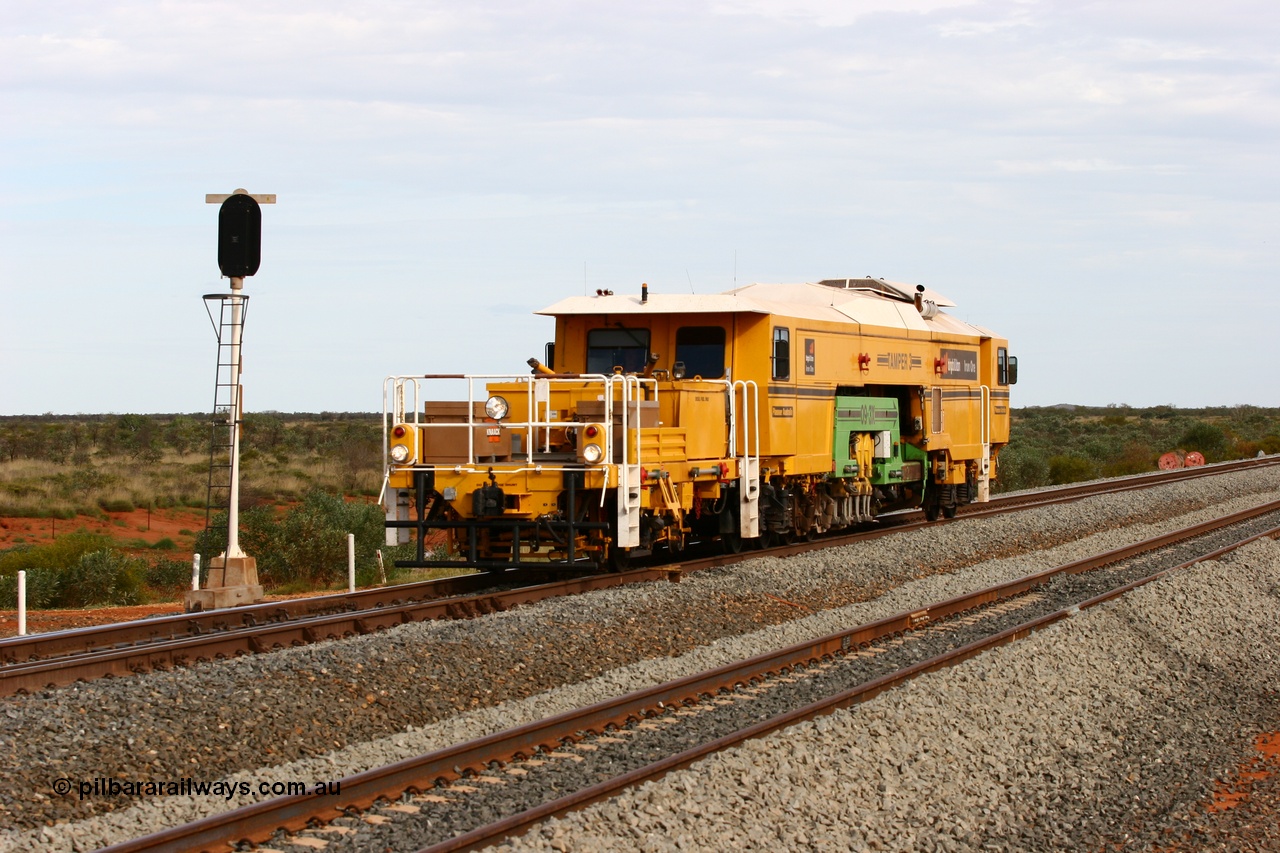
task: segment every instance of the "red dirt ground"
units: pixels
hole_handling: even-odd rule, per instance
[[[51,543],[55,537],[82,530],[105,535],[120,541],[123,550],[132,553],[165,557],[189,563],[192,559],[195,534],[205,527],[205,513],[202,509],[181,508],[150,511],[144,508],[130,512],[106,513],[106,519],[83,516],[70,520],[0,517],[0,550],[19,544],[41,545]],[[161,613],[182,612],[181,601],[133,607],[99,608],[84,610],[41,611],[28,610],[27,627],[29,634],[137,619]],[[17,631],[17,612],[0,610],[0,637],[15,636]],[[124,546],[126,542],[139,540],[153,545],[166,537],[178,546],[172,550],[154,550]]]
[[[108,519],[80,516],[70,520],[0,517],[0,550],[18,544],[46,544],[59,536],[82,529],[90,532],[103,534],[122,541],[140,540],[153,544],[167,537],[177,545],[177,550],[150,553],[162,554],[172,559],[190,560],[193,552],[194,535],[205,527],[205,514],[203,510],[187,508],[148,510],[144,508],[124,513],[106,513]],[[192,531],[183,535],[182,530]]]
[[[80,610],[29,610],[27,614],[27,632],[31,634],[141,619],[158,614],[183,612],[182,602],[171,602],[131,607],[109,607]],[[0,610],[0,637],[11,637],[17,635],[17,615],[15,610]]]

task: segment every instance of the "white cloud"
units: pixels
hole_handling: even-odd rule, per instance
[[[745,0],[738,2],[713,4],[712,9],[716,14],[728,16],[751,16],[795,22],[809,23],[822,27],[841,27],[850,26],[871,15],[884,14],[927,14],[940,10],[973,5],[973,0],[758,0],[757,0]]]
[[[12,2],[0,24],[0,157],[14,166],[0,174],[0,291],[26,315],[6,322],[3,357],[17,365],[0,389],[0,412],[52,409],[48,385],[75,381],[80,341],[99,341],[97,321],[119,309],[112,294],[136,293],[142,302],[187,287],[192,295],[153,309],[162,337],[134,310],[116,321],[131,340],[118,357],[125,373],[154,352],[172,353],[174,331],[190,321],[190,345],[172,358],[195,379],[190,403],[121,401],[116,383],[92,384],[78,409],[203,407],[207,323],[195,298],[219,284],[209,251],[214,215],[202,195],[241,186],[281,196],[268,213],[255,334],[305,364],[317,324],[338,326],[353,340],[348,375],[367,377],[368,389],[308,382],[259,366],[254,395],[267,408],[359,408],[387,363],[409,371],[447,357],[452,371],[521,364],[531,348],[516,317],[481,353],[466,328],[466,302],[478,291],[505,305],[543,304],[582,288],[584,261],[596,286],[719,289],[741,281],[871,273],[926,282],[960,299],[967,318],[1034,345],[1041,359],[1070,358],[1070,344],[1027,324],[1028,304],[1084,329],[1100,321],[1088,308],[1056,304],[1086,273],[1091,287],[1160,293],[1171,278],[1228,274],[1241,283],[1264,279],[1276,266],[1280,209],[1274,153],[1280,114],[1277,22],[1268,5],[1068,2],[662,3],[629,7],[581,2],[445,4],[272,0],[260,2]],[[1037,381],[1018,386],[1023,401],[1054,402],[1073,396]],[[56,372],[31,354],[47,344],[66,352]],[[54,344],[35,330],[56,310],[61,334]],[[1180,384],[1155,382],[1154,401],[1179,400]],[[1236,388],[1267,388],[1265,377],[1242,372]],[[1018,283],[1017,307],[999,299],[1001,282]]]

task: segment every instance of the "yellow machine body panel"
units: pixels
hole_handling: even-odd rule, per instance
[[[794,285],[753,285],[710,296],[654,294],[571,297],[538,313],[555,317],[555,340],[530,377],[392,377],[390,386],[388,490],[398,495],[388,506],[388,530],[449,529],[457,545],[519,563],[518,555],[591,554],[593,559],[663,546],[677,551],[692,539],[804,532],[868,520],[883,509],[917,505],[941,513],[986,495],[1009,431],[1009,388],[1017,379],[1017,365],[1004,340],[941,311],[952,303],[930,290],[873,279],[846,279]],[[426,396],[420,387],[429,378],[466,382],[465,401]],[[875,419],[851,414],[837,430],[836,400],[877,413]],[[835,471],[837,458],[853,472]]]

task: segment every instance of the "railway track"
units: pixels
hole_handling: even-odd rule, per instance
[[[277,849],[313,849],[322,838],[328,850],[380,848],[446,850],[474,849],[524,831],[547,817],[576,809],[743,741],[867,699],[921,673],[956,663],[1199,561],[1213,559],[1254,539],[1280,534],[1280,502],[1275,502],[774,652],[341,780],[339,795],[282,797],[112,847],[112,851],[220,849],[237,840],[267,841]],[[501,819],[476,818],[496,810]]]
[[[0,697],[105,677],[118,677],[377,632],[408,622],[475,617],[548,598],[655,580],[677,580],[682,573],[727,565],[763,553],[683,559],[678,565],[646,567],[623,572],[547,581],[547,574],[530,569],[494,574],[474,574],[397,586],[200,613],[185,614],[0,640]],[[1280,464],[1280,457],[1266,457],[1200,468],[1155,473],[997,498],[961,508],[961,518],[981,517],[1210,476]],[[879,528],[780,545],[762,552],[779,557],[851,543],[930,524],[917,512],[886,517]]]

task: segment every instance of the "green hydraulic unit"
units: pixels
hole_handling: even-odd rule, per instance
[[[904,482],[903,462],[914,461],[923,463],[928,457],[922,450],[901,441],[898,401],[891,397],[870,397],[836,396],[835,405],[832,478],[856,478],[867,475],[859,470],[855,447],[859,436],[869,434],[874,442],[871,471],[868,478],[871,485],[886,485]],[[922,466],[911,466],[915,470],[922,470]]]

